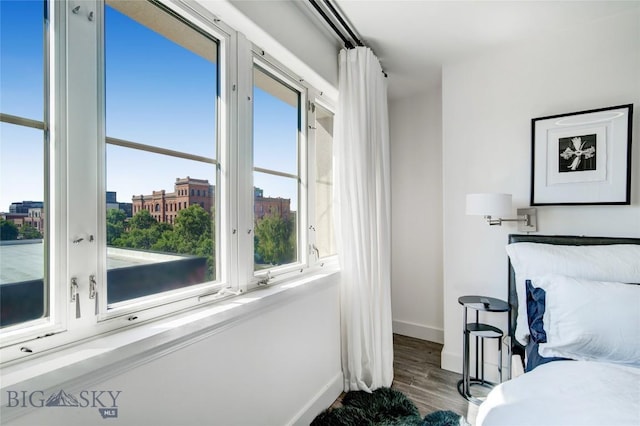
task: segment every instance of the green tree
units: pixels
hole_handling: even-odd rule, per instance
[[[19,230],[17,226],[12,222],[4,219],[0,219],[0,240],[16,240],[19,234]]]
[[[110,209],[107,211],[106,220],[107,242],[108,245],[113,245],[115,239],[119,238],[125,231],[125,225],[126,215],[123,210],[115,209]]]
[[[151,214],[148,210],[141,210],[134,215],[129,222],[130,228],[133,229],[148,229],[158,223],[157,221]]]
[[[201,240],[211,238],[212,221],[210,216],[200,205],[194,204],[179,212],[175,220],[175,225],[174,230],[182,245],[179,249],[181,253],[190,253],[195,254],[196,249],[200,244]]]
[[[211,280],[215,279],[215,246],[213,236],[209,237],[200,239],[198,245],[194,254],[202,257],[206,257],[207,261],[207,279]]]
[[[255,229],[255,236],[257,239],[256,251],[260,258],[266,263],[278,265],[291,262],[295,256],[295,245],[291,239],[293,228],[293,221],[281,217],[275,214],[270,214],[257,221]]]
[[[155,250],[206,257],[208,268],[208,278],[212,279],[215,275],[215,248],[212,221],[211,215],[204,210],[201,206],[194,204],[182,210],[177,214],[173,231],[163,233],[153,248]]]
[[[159,224],[147,210],[141,210],[133,216],[129,222],[130,231],[121,233],[119,237],[113,239],[112,244],[117,247],[144,249],[151,249],[161,237],[162,233],[167,230],[167,225],[170,229],[172,225],[164,224]]]
[[[185,254],[206,257],[208,269],[208,279],[212,279],[215,275],[215,264],[214,239],[211,215],[200,206],[195,204],[178,212],[175,221],[175,226],[162,222],[158,223],[147,210],[140,210],[129,222],[129,230],[124,229],[124,222],[119,214],[114,213],[107,216],[107,231],[109,240],[109,229],[113,229],[112,245],[119,247],[152,250],[168,253]],[[122,230],[118,236],[114,236],[121,228]]]
[[[152,228],[142,229],[135,228],[124,233],[118,238],[114,239],[113,245],[117,247],[141,249],[145,249],[148,250],[152,248],[160,238],[161,234],[156,226]]]
[[[22,239],[39,239],[43,238],[43,235],[39,232],[37,228],[28,224],[25,224],[19,228],[19,235],[20,235]]]

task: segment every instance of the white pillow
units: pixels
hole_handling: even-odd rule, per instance
[[[607,245],[570,246],[522,242],[507,245],[506,249],[515,272],[517,297],[519,305],[515,337],[521,344],[527,345],[529,334],[526,310],[526,293],[525,280],[550,274],[557,274],[591,280],[610,281],[626,283],[640,283],[640,245],[623,244]]]
[[[557,275],[549,275],[531,279],[532,285],[545,290],[545,304],[543,320],[547,341],[539,344],[538,353],[544,357],[559,357],[589,361],[601,361],[640,366],[640,285],[612,282],[592,281]]]

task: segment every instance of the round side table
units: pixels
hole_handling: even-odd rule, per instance
[[[464,307],[463,322],[463,378],[458,382],[457,387],[460,394],[466,399],[476,404],[480,404],[483,401],[471,394],[471,385],[477,385],[490,388],[496,385],[484,379],[484,339],[497,339],[498,343],[498,368],[500,380],[502,382],[502,338],[504,334],[499,328],[479,322],[479,311],[492,312],[509,312],[510,308],[509,304],[502,300],[490,297],[480,296],[461,296],[457,301]],[[469,340],[470,336],[475,336],[475,375],[471,378],[470,371],[470,357]],[[468,323],[468,309],[472,309],[476,311],[475,322]],[[479,372],[479,363],[480,365],[480,375]]]

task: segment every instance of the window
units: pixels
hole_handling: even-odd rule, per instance
[[[3,99],[0,108],[0,232],[0,337],[3,360],[10,361],[29,355],[16,349],[26,344],[35,353],[133,325],[138,317],[149,320],[205,304],[216,298],[220,290],[248,291],[275,278],[306,271],[318,261],[314,246],[323,258],[335,252],[331,231],[331,139],[333,117],[326,99],[312,109],[307,98],[321,99],[320,93],[203,9],[197,12],[181,2],[129,0],[99,2],[93,21],[70,11],[71,1],[1,1],[0,85]]]
[[[47,97],[47,47],[45,35],[44,5],[42,1],[1,1],[0,6],[0,88],[2,93],[0,131],[0,252],[0,327],[20,327],[34,321],[46,321],[49,316],[50,308],[49,274],[46,265],[52,235],[44,223],[49,215],[47,161],[49,154],[48,138],[44,129],[48,128]]]
[[[253,180],[258,196],[254,197],[255,234],[254,241],[254,269],[258,271],[281,265],[298,262],[298,235],[299,189],[300,175],[299,166],[301,110],[301,92],[293,87],[294,82],[285,80],[283,76],[277,78],[261,67],[255,65],[253,73],[253,149],[254,167]]]
[[[315,139],[315,242],[314,250],[317,257],[322,258],[336,254],[333,220],[333,165],[332,161],[333,145],[333,114],[326,108],[316,103],[314,105],[315,115],[315,123],[314,127]]]
[[[128,300],[216,280],[216,261],[214,254],[215,201],[212,196],[200,204],[196,203],[179,211],[173,225],[166,214],[166,200],[179,196],[179,185],[215,186],[217,182],[216,162],[217,148],[216,112],[218,95],[217,66],[217,41],[165,10],[147,2],[133,1],[109,1],[106,6],[105,23],[105,62],[107,163],[107,190],[116,192],[122,201],[137,205],[150,200],[154,205],[154,216],[137,213],[128,219],[125,215],[107,216],[107,227],[118,231],[107,236],[107,258],[117,258],[118,262],[108,269],[107,305],[111,307]],[[144,251],[145,262],[140,261],[140,250]]]

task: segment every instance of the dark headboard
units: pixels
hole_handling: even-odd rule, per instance
[[[519,242],[543,243],[547,244],[566,245],[600,245],[623,244],[640,244],[640,238],[597,237],[581,236],[558,236],[536,235],[528,235],[510,234],[508,239],[509,244]],[[509,290],[508,295],[511,308],[509,319],[509,333],[511,344],[512,354],[519,354],[524,361],[524,348],[515,338],[515,332],[518,307],[518,301],[516,289],[515,273],[509,261],[508,280]]]

